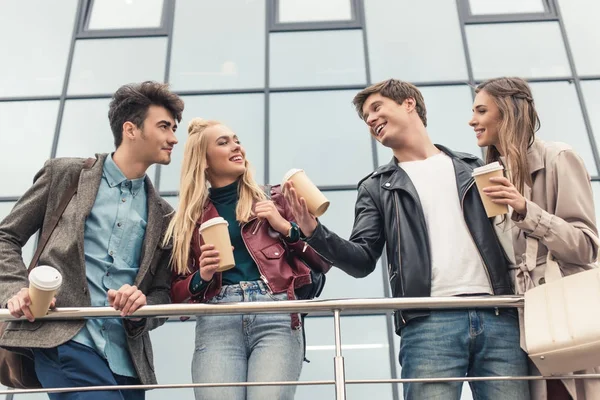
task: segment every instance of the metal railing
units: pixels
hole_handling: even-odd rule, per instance
[[[471,297],[388,298],[366,299],[298,300],[274,302],[255,302],[212,304],[184,304],[150,305],[141,308],[131,317],[171,317],[205,315],[252,314],[271,313],[308,313],[312,315],[328,315],[333,314],[335,347],[334,368],[334,380],[265,382],[205,383],[106,386],[93,386],[70,388],[3,390],[0,394],[20,394],[141,389],[162,389],[235,386],[335,385],[335,400],[344,400],[346,396],[346,384],[367,384],[425,382],[447,382],[520,380],[572,379],[600,378],[600,374],[575,375],[546,377],[538,376],[455,377],[449,378],[385,379],[346,380],[344,360],[342,353],[340,317],[342,313],[346,315],[368,312],[372,314],[383,314],[394,310],[429,309],[517,308],[523,308],[523,296],[475,296]],[[94,319],[101,318],[120,318],[120,312],[110,307],[69,307],[52,310],[45,316],[37,319],[46,320]],[[10,314],[8,310],[2,309],[0,313],[0,321],[17,321]]]

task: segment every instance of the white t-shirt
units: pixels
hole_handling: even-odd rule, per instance
[[[428,231],[432,269],[431,296],[450,296],[464,294],[486,293],[493,294],[489,279],[482,260],[465,222],[459,198],[454,167],[451,159],[445,153],[441,152],[424,160],[404,162],[398,164],[409,176],[417,191],[424,214]]]

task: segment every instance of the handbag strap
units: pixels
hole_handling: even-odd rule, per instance
[[[553,256],[548,248],[546,263],[545,275],[544,278],[546,283],[552,282],[562,278],[562,274],[559,267],[558,263]],[[539,244],[539,240],[529,235],[526,240],[526,263],[529,271],[533,270],[537,264],[537,255]]]
[[[42,229],[42,233],[33,257],[28,268],[28,274],[34,268],[36,267],[42,252],[44,249],[49,239],[71,199],[78,190],[79,178],[83,170],[91,168],[94,164],[97,158],[87,158],[84,163],[82,170],[80,173],[63,195],[58,206],[54,211],[45,229]]]

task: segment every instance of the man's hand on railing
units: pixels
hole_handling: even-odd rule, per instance
[[[131,286],[125,283],[119,290],[109,289],[107,294],[109,303],[114,309],[121,312],[121,317],[132,315],[137,310],[141,307],[147,304],[146,296],[135,286]],[[132,318],[131,321],[140,321],[142,318]]]
[[[7,307],[13,317],[18,318],[25,316],[29,322],[34,322],[35,319],[30,309],[31,301],[28,288],[23,288],[15,295],[9,299],[7,303]],[[50,309],[55,308],[56,298],[54,297],[51,302]]]

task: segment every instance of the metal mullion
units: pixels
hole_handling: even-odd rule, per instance
[[[168,30],[167,42],[167,46],[165,58],[165,67],[163,81],[167,84],[169,81],[173,38],[175,6],[173,3],[172,7],[167,7],[168,3],[170,3],[170,0],[165,0],[163,7],[163,24]],[[160,190],[160,183],[162,167],[159,163],[155,169],[154,186]]]

